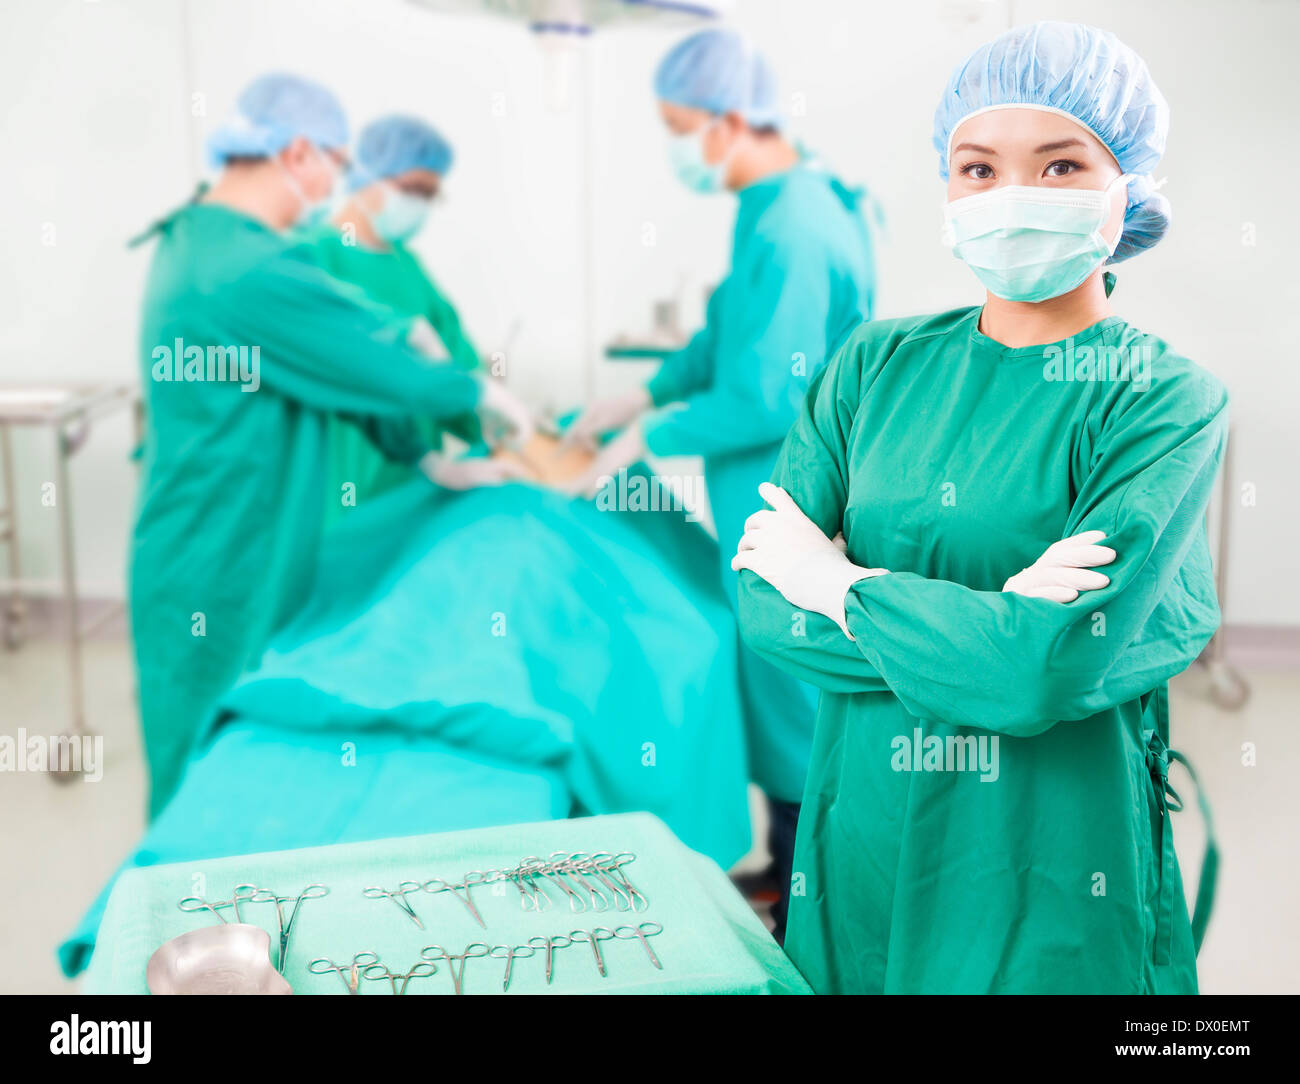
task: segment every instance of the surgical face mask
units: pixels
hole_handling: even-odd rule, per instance
[[[334,203],[334,187],[337,181],[337,171],[325,160],[319,149],[313,147],[313,151],[325,164],[331,172],[333,178],[331,192],[321,199],[316,201],[309,200],[296,179],[281,161],[277,159],[286,182],[292,192],[299,202],[299,211],[292,224],[294,228],[309,228],[323,221],[329,215]]]
[[[1085,281],[1115,251],[1123,226],[1109,242],[1102,233],[1111,212],[1111,193],[1116,185],[1126,186],[1132,176],[1123,174],[1103,190],[1060,189],[1031,186],[1007,186],[945,203],[944,240],[993,295],[1011,301],[1039,302],[1068,293]]]
[[[730,152],[716,165],[709,165],[704,158],[703,140],[716,121],[695,132],[689,132],[669,137],[669,158],[676,175],[690,190],[703,194],[717,192],[723,188],[725,174],[730,157]]]
[[[414,195],[385,182],[383,186],[384,201],[380,209],[370,216],[371,227],[378,236],[387,242],[403,242],[414,236],[423,225],[429,213],[431,205],[430,199]]]

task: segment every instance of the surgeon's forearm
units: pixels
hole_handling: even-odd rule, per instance
[[[712,365],[709,353],[710,334],[706,328],[698,333],[687,346],[665,358],[659,370],[646,386],[653,405],[658,408],[681,400],[689,395],[709,386],[712,373]]]
[[[484,393],[478,380],[448,363],[422,366],[432,371],[421,383],[419,408],[414,412],[441,420],[447,420],[476,411]]]
[[[681,406],[655,412],[646,419],[644,429],[647,447],[657,456],[699,455],[708,458],[778,445],[788,431],[788,424],[764,415],[754,404],[739,400],[725,401],[709,392],[685,400]]]
[[[889,691],[888,684],[835,622],[821,614],[794,607],[771,585],[752,572],[745,570],[740,573],[738,592],[740,628],[743,640],[748,648],[791,676],[829,692],[852,693]]]
[[[370,416],[356,421],[371,444],[387,458],[395,462],[414,466],[425,454],[435,449],[424,429],[416,419],[408,417],[398,418],[385,418]]]

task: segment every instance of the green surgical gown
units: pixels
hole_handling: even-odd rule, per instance
[[[1157,340],[1113,316],[1059,344],[1008,349],[978,331],[979,309],[866,324],[848,340],[814,386],[782,450],[773,479],[828,536],[843,530],[854,563],[893,571],[854,585],[845,604],[853,641],[817,613],[792,625],[792,606],[750,571],[740,581],[741,629],[752,648],[823,691],[796,848],[787,951],[814,988],[823,992],[1195,992],[1195,953],[1166,803],[1167,681],[1192,663],[1217,626],[1218,616],[1203,518],[1226,438],[1226,395],[1220,383]],[[1058,539],[1090,529],[1104,530],[1118,557],[1106,570],[1111,584],[1065,605],[1001,592],[1002,584]],[[958,771],[982,738],[990,764],[996,735],[996,771]],[[1105,359],[1104,379],[1089,359]]]
[[[319,264],[331,275],[360,289],[371,302],[390,309],[398,321],[427,320],[447,350],[451,363],[469,372],[480,367],[480,355],[462,328],[459,315],[414,254],[399,242],[385,252],[346,242],[342,234],[331,223],[324,223],[303,235]],[[357,426],[340,417],[330,420],[330,484],[326,512],[328,523],[345,516],[348,506],[339,499],[344,483],[353,483],[357,502],[374,497],[412,478],[411,467],[384,456]],[[426,418],[416,421],[426,442],[437,447],[445,430],[473,443],[482,438],[473,414],[449,421]]]
[[[398,343],[382,315],[341,290],[297,246],[253,219],[217,204],[192,203],[160,222],[144,300],[140,343],[147,426],[142,480],[131,544],[129,597],[145,748],[150,775],[150,814],[156,814],[173,791],[188,747],[212,703],[260,655],[271,633],[302,601],[312,580],[325,506],[327,432],[331,418],[348,414],[392,457],[413,463],[427,449],[410,424],[411,413],[452,417],[472,409],[479,394],[474,379],[449,365],[435,366]],[[245,349],[257,384],[207,379],[207,365],[195,365],[189,379],[163,379],[177,374],[166,358],[215,347]]]
[[[646,425],[647,446],[655,455],[702,455],[709,499],[721,549],[721,574],[725,596],[735,604],[737,575],[729,567],[759,484],[768,479],[781,444],[813,379],[845,336],[870,314],[874,290],[874,266],[869,232],[860,211],[860,196],[823,171],[805,163],[741,190],[729,274],[711,297],[705,326],[682,351],[668,357],[649,387],[656,406],[676,405],[656,413]],[[773,799],[798,802],[810,756],[817,692],[748,652],[741,652],[740,665],[747,724],[751,776]]]

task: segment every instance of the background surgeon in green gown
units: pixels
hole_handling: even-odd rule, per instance
[[[480,369],[481,357],[461,325],[457,312],[408,245],[423,226],[454,160],[452,149],[435,128],[418,118],[394,114],[375,119],[362,130],[344,183],[350,198],[329,221],[314,226],[305,234],[325,271],[360,288],[371,301],[390,308],[398,319],[412,322],[409,342],[428,345],[428,352],[468,372]],[[411,478],[411,466],[386,457],[356,426],[341,418],[330,419],[331,488],[327,505],[327,520],[345,514],[339,495],[345,482],[355,486],[351,493],[359,503]],[[473,414],[449,421],[426,418],[415,422],[430,445],[439,445],[445,428],[473,445],[482,438]],[[481,480],[494,483],[503,466],[495,461],[476,457],[447,462],[447,470],[466,476],[457,489]]]
[[[947,239],[988,290],[984,306],[865,325],[842,347],[809,393],[763,497],[771,507],[750,517],[738,551],[742,629],[751,647],[823,690],[794,866],[802,890],[793,896],[786,951],[818,992],[1194,992],[1205,894],[1190,922],[1172,837],[1166,682],[1195,660],[1219,622],[1203,518],[1225,441],[1227,401],[1221,384],[1161,341],[1113,315],[1104,267],[1153,245],[1167,229],[1170,207],[1150,179],[1165,146],[1169,112],[1143,61],[1112,35],[1084,26],[1044,22],[1012,30],[976,51],[953,75],[936,113],[935,142],[948,188]],[[791,636],[791,611],[807,615],[806,637]],[[831,541],[842,530],[847,554]]]
[[[848,188],[800,152],[781,132],[776,81],[768,62],[745,37],[730,29],[709,29],[687,37],[668,53],[656,71],[655,88],[676,174],[700,194],[728,190],[738,197],[730,273],[710,299],[705,326],[682,351],[668,357],[647,388],[591,405],[571,430],[575,439],[623,430],[600,454],[583,486],[589,490],[645,454],[703,456],[709,499],[719,539],[724,593],[735,604],[736,578],[729,564],[758,484],[766,479],[811,380],[842,339],[871,313],[875,280],[871,240],[860,206],[866,194]],[[772,883],[779,893],[788,885],[794,832],[812,742],[817,690],[783,674],[750,652],[741,651],[741,678],[746,710],[751,776],[769,796],[771,819]],[[774,906],[777,938],[784,932],[784,896]]]
[[[430,450],[410,423],[410,414],[449,418],[473,411],[490,412],[527,432],[529,413],[496,382],[477,379],[451,365],[435,365],[397,340],[393,323],[330,278],[283,232],[325,209],[348,140],[345,115],[329,91],[294,75],[267,75],[253,82],[239,97],[236,110],[210,137],[209,156],[223,170],[214,186],[152,227],[157,240],[146,287],[140,339],[147,419],[142,480],[131,546],[129,598],[150,789],[149,814],[156,814],[173,791],[187,749],[213,701],[259,656],[273,630],[298,607],[312,581],[325,501],[326,438],[331,417],[352,417],[389,456],[415,464]],[[222,357],[242,359],[243,368],[214,365]]]

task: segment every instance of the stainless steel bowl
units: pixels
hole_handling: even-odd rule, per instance
[[[176,937],[164,943],[149,959],[146,974],[147,987],[154,994],[185,995],[240,994],[245,995],[292,994],[291,987],[272,965],[270,959],[270,937],[259,926],[232,923],[203,928]]]

